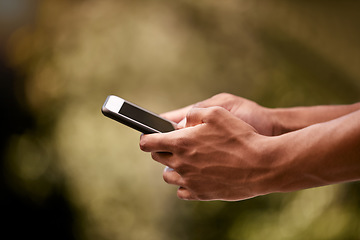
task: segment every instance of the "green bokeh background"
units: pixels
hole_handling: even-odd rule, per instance
[[[162,179],[163,166],[151,160],[150,155],[140,151],[138,145],[140,134],[102,116],[100,109],[107,95],[114,94],[159,113],[188,105],[221,92],[226,92],[248,98],[266,107],[284,107],[329,104],[350,104],[360,100],[360,1],[311,1],[179,0],[172,1],[158,0],[139,1],[135,0],[40,0],[36,1],[0,0],[1,58],[7,74],[2,75],[2,108],[14,113],[1,115],[9,127],[2,142],[2,197],[5,222],[4,229],[26,229],[29,237],[51,239],[57,234],[68,232],[67,239],[145,239],[150,240],[275,239],[360,239],[360,188],[358,183],[348,183],[283,194],[273,194],[239,202],[191,202],[179,200],[176,196],[176,187],[165,184]],[[15,211],[17,221],[10,217],[20,204],[34,211]],[[50,199],[58,199],[58,204],[49,205]],[[42,227],[45,221],[49,228]],[[67,213],[59,217],[58,212]]]

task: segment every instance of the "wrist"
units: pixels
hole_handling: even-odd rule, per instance
[[[286,158],[287,154],[284,154],[286,147],[281,136],[270,137],[257,134],[256,139],[256,144],[254,144],[255,148],[257,152],[256,165],[261,166],[260,175],[258,176],[253,189],[256,195],[263,195],[275,192],[287,192],[287,186],[284,186],[284,182],[288,182],[289,164],[289,158]]]
[[[296,157],[294,152],[290,151],[291,147],[290,148],[291,143],[286,135],[289,134],[285,134],[280,136],[270,137],[263,136],[263,139],[260,141],[258,146],[259,154],[261,156],[259,163],[263,168],[265,170],[260,179],[261,179],[256,186],[256,190],[259,194],[257,195],[265,195],[270,193],[283,192],[289,192],[300,189],[302,188],[298,186],[298,179],[302,179],[299,174],[301,171],[297,168],[299,172],[295,171],[293,165]]]
[[[269,156],[272,170],[267,180],[273,184],[272,188],[267,189],[270,192],[288,192],[342,182],[358,180],[359,178],[358,150],[358,137],[360,132],[354,126],[356,122],[356,117],[360,119],[359,115],[352,114],[353,119],[349,116],[333,121],[312,125],[299,131],[293,132],[270,138],[265,147],[265,151]]]
[[[304,128],[308,126],[322,121],[317,115],[316,117],[317,113],[316,109],[305,107],[294,107],[292,108],[278,108],[272,109],[272,114],[274,134],[273,136],[277,136]]]
[[[297,141],[297,134],[295,132],[271,137],[263,136],[257,144],[260,158],[259,164],[263,167],[265,171],[262,175],[261,180],[257,186],[257,190],[261,195],[278,192],[291,192],[311,186],[311,179],[306,179],[309,177],[306,172],[311,175],[305,168],[310,167],[303,163],[303,145]]]
[[[269,109],[271,108],[267,109],[267,110],[269,114],[267,114],[271,117],[269,118],[271,123],[272,129],[272,136],[276,136],[292,131],[291,127],[289,125],[289,112],[281,108],[279,108]]]

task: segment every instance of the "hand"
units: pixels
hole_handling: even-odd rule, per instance
[[[241,119],[255,128],[260,134],[270,136],[281,134],[277,130],[277,126],[274,115],[271,109],[263,107],[252,101],[231,94],[225,93],[221,93],[210,98],[204,101],[186,107],[181,109],[162,114],[162,116],[175,122],[179,124],[179,128],[183,128],[185,124],[186,120],[186,115],[191,108],[204,108],[216,106],[219,106],[227,110],[235,116]]]
[[[277,108],[272,109],[263,107],[252,101],[226,93],[221,93],[206,100],[181,109],[162,114],[162,116],[171,120],[177,123],[179,128],[183,128],[186,121],[186,115],[189,110],[194,107],[207,108],[207,107],[218,106],[222,107],[227,110],[235,116],[241,119],[252,126],[261,134],[267,136],[276,136],[304,128],[314,124],[330,121],[353,112],[360,110],[360,103],[357,103],[349,105],[330,105],[305,107]]]
[[[193,200],[213,200],[217,199],[228,200],[237,200],[249,198],[267,193],[262,190],[271,191],[270,182],[266,180],[270,175],[275,174],[275,170],[270,171],[269,162],[260,154],[265,154],[264,147],[268,145],[264,141],[269,138],[257,134],[255,129],[223,108],[219,107],[212,107],[208,108],[192,108],[187,114],[186,128],[168,133],[143,135],[140,141],[140,148],[144,151],[152,153],[152,158],[170,168],[166,168],[163,175],[165,182],[180,186],[177,192],[179,198]]]

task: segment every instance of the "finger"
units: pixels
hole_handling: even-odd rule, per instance
[[[191,193],[188,189],[181,187],[179,187],[178,191],[177,189],[177,194],[178,198],[185,200],[194,200],[194,199]]]
[[[180,121],[177,126],[178,129],[182,129],[186,127],[186,117]]]
[[[219,106],[223,107],[227,109],[227,107],[226,106],[230,99],[231,100],[234,96],[234,95],[226,93],[222,93],[215,95],[210,98],[195,104],[194,107],[202,108],[206,108],[215,106]]]
[[[151,155],[153,160],[154,160],[166,166],[171,165],[173,165],[170,163],[172,163],[171,158],[173,155],[172,153],[166,152],[152,152]],[[174,166],[170,166],[172,167]]]
[[[178,123],[183,119],[184,119],[187,113],[192,107],[192,105],[186,107],[172,111],[164,113],[161,114],[162,117],[172,121],[176,123]]]
[[[145,152],[172,152],[173,148],[172,147],[172,143],[173,141],[170,132],[168,133],[163,133],[145,134],[141,136],[139,144],[141,150]]]
[[[190,127],[198,125],[203,123],[203,115],[204,109],[200,108],[193,108],[191,109],[190,109],[186,116],[185,123],[185,127]]]
[[[164,172],[169,171],[174,171],[174,169],[169,167],[170,166],[167,166],[164,168]]]
[[[186,117],[186,127],[190,127],[205,123],[213,123],[218,122],[221,118],[223,116],[227,114],[231,114],[228,111],[221,107],[211,107],[207,108],[191,108]]]
[[[234,97],[234,95],[226,93],[222,93],[215,95],[212,97],[200,102],[179,109],[161,114],[161,116],[165,118],[175,122],[178,123],[183,119],[184,119],[188,111],[192,108],[204,108],[216,106],[221,106],[226,108],[227,109],[223,104],[228,100]]]
[[[206,108],[215,106],[219,106],[219,102],[216,98],[215,96],[212,97],[203,101],[197,103],[192,106],[195,108]]]
[[[181,176],[175,171],[171,168],[167,167],[164,170],[163,174],[163,178],[166,183],[173,185],[182,186],[183,184],[183,180]]]

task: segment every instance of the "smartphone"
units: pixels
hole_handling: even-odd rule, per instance
[[[109,95],[102,107],[102,113],[106,116],[121,123],[125,125],[141,132],[145,134],[158,133],[164,133],[169,132],[175,130],[175,123],[165,119],[156,114],[149,111],[134,104],[114,95]]]

